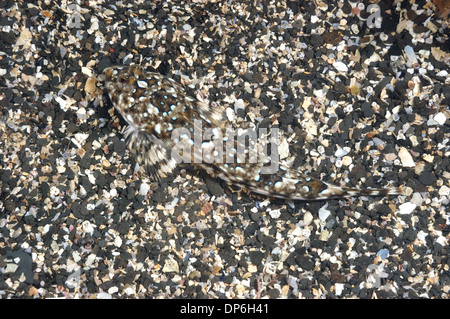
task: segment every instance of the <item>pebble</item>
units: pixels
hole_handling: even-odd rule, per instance
[[[433,118],[436,123],[440,125],[444,125],[447,120],[447,119],[446,115],[442,112],[440,112],[436,114]]]
[[[112,295],[108,293],[104,292],[99,292],[97,295],[97,299],[112,299]]]
[[[438,194],[441,196],[445,196],[449,197],[450,195],[450,188],[444,185],[441,187],[440,188]]]
[[[167,258],[165,261],[164,266],[162,270],[165,273],[173,272],[178,273],[179,271],[179,266],[177,262],[172,258]]]
[[[335,153],[334,155],[339,158],[344,156],[348,154],[348,152],[342,148],[338,148]]]
[[[268,209],[269,215],[272,217],[270,218],[276,219],[280,217],[281,216],[281,212],[280,210],[276,210]]]
[[[415,167],[415,163],[411,155],[405,147],[401,147],[398,153],[398,157],[400,158],[402,166],[405,167]]]
[[[92,235],[93,231],[94,231],[94,227],[93,226],[90,222],[86,220],[87,221],[83,221],[82,226],[84,232]]]
[[[319,209],[318,214],[320,220],[324,221],[329,217],[331,213],[330,211],[326,209],[328,207],[328,203],[327,203]]]
[[[12,263],[8,263],[7,262],[6,267],[4,270],[5,273],[13,273],[17,271],[15,270],[17,270],[19,266],[16,264]]]
[[[407,57],[408,62],[408,66],[410,66],[418,63],[418,61],[415,54],[414,50],[410,45],[406,45],[404,49],[404,51]]]
[[[80,282],[81,272],[81,270],[79,266],[78,269],[73,273],[68,276],[66,282],[65,280],[65,285],[69,288],[74,288],[78,286]]]
[[[234,109],[236,113],[239,113],[240,108],[241,109],[245,109],[245,107],[244,100],[242,99],[237,99],[234,104]]]
[[[97,255],[93,253],[89,255],[86,259],[85,266],[87,267],[91,267],[94,263],[97,256],[95,256]]]
[[[114,286],[112,288],[111,286],[108,290],[108,294],[110,295],[114,295],[113,294],[118,292],[119,291],[118,287]]]
[[[433,163],[434,159],[434,156],[433,156],[429,154],[424,154],[423,157],[424,160],[429,163]]]
[[[417,233],[417,237],[420,241],[425,242],[426,238],[428,235],[428,233],[427,233],[422,230],[421,230]]]
[[[117,236],[114,240],[114,245],[117,247],[121,247],[123,242],[121,237],[119,236]]]
[[[436,181],[437,179],[433,172],[427,171],[423,171],[419,176],[419,181],[423,184],[429,186],[429,185],[433,185]]]
[[[290,146],[287,140],[288,139],[282,139],[280,145],[279,143],[278,151],[279,157],[280,159],[284,159],[288,157],[290,154]]]
[[[139,195],[144,196],[146,196],[150,190],[150,185],[144,182],[142,183],[141,184],[139,190]]]
[[[344,156],[342,159],[342,163],[344,166],[348,166],[352,164],[353,160],[350,156]]]
[[[333,67],[337,69],[336,70],[343,73],[347,73],[348,72],[348,68],[347,65],[340,61],[337,61],[333,63]]]
[[[376,256],[378,256],[382,259],[384,260],[388,258],[389,254],[389,250],[387,249],[382,249],[377,252]]]
[[[397,157],[398,156],[394,153],[387,153],[383,156],[385,156],[386,161],[390,162],[395,160]]]
[[[424,198],[419,194],[421,193],[414,192],[411,198],[411,203],[419,207],[423,204],[424,200]]]
[[[303,217],[303,222],[305,226],[306,226],[310,225],[314,218],[312,214],[309,211],[305,213]]]
[[[408,203],[401,204],[399,207],[399,214],[405,214],[409,215],[410,214],[415,210],[416,206],[416,205],[411,202],[406,202]]]

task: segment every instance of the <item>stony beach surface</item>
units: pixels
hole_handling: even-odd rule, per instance
[[[450,103],[448,1],[355,1],[175,1],[171,2],[83,1],[81,5],[43,0],[37,1],[2,1],[0,13],[0,298],[440,298],[448,298],[450,286],[449,257]],[[276,126],[284,133],[279,150],[283,161],[329,183],[354,187],[406,186],[411,192],[400,196],[307,202],[276,200],[239,190],[183,165],[157,183],[136,168],[123,140],[124,121],[106,97],[101,75],[106,66],[138,63],[170,77],[185,86],[188,93],[229,108],[236,121],[253,122],[261,127]]]

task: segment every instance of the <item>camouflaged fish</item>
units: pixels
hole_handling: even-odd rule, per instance
[[[271,160],[269,156],[260,156],[259,160],[238,161],[237,157],[242,153],[250,159],[252,155],[260,155],[266,152],[269,143],[262,143],[258,140],[247,145],[243,142],[224,133],[229,127],[233,127],[225,110],[218,106],[212,106],[188,95],[183,87],[172,79],[155,72],[148,72],[138,65],[110,67],[104,70],[106,89],[114,106],[128,124],[125,134],[128,149],[134,156],[137,163],[146,168],[148,174],[158,178],[161,173],[167,174],[172,172],[175,166],[182,162],[187,163],[204,170],[214,177],[218,177],[229,183],[266,196],[296,200],[321,200],[360,196],[382,196],[403,194],[402,187],[363,189],[335,186],[311,177]],[[205,134],[197,139],[195,135],[196,131],[204,132],[208,130],[213,134]],[[228,145],[224,152],[217,150],[216,145]],[[273,167],[275,162],[276,169],[267,174],[267,166]]]

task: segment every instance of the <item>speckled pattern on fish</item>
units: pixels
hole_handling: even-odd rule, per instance
[[[106,81],[105,85],[107,89],[111,100],[117,110],[129,124],[125,134],[130,152],[136,157],[138,163],[144,166],[148,172],[159,177],[159,174],[172,172],[177,162],[172,156],[172,149],[177,145],[171,133],[180,128],[187,130],[184,135],[189,137],[183,140],[189,149],[193,149],[187,162],[204,169],[211,174],[233,184],[263,195],[295,200],[318,200],[356,196],[375,196],[398,195],[403,193],[402,188],[362,189],[335,186],[310,177],[280,164],[276,162],[277,170],[271,174],[263,174],[264,161],[249,162],[250,156],[246,157],[247,162],[241,163],[236,162],[224,163],[222,158],[218,160],[194,162],[195,153],[196,149],[194,145],[194,127],[196,121],[201,121],[200,129],[216,129],[224,132],[227,126],[232,126],[227,119],[225,110],[218,106],[212,107],[189,96],[181,86],[171,79],[154,72],[147,72],[137,65],[127,67],[110,67],[105,70]],[[211,138],[201,142],[200,153],[210,148],[215,141]],[[244,149],[238,142],[229,152],[233,155]],[[257,152],[251,144],[252,149],[247,149],[248,153]]]

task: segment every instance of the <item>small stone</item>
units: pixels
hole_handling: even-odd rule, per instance
[[[170,272],[174,272],[178,273],[179,271],[179,266],[177,262],[172,258],[169,258],[165,260],[164,266],[162,270],[162,271],[166,273]]]
[[[197,278],[200,278],[201,277],[201,273],[199,271],[195,270],[194,270],[190,272],[188,276],[189,279],[193,280]]]
[[[426,238],[428,235],[428,233],[427,233],[422,230],[420,230],[417,234],[417,238],[423,242],[425,242]]]
[[[95,92],[96,88],[96,79],[94,78],[88,78],[86,81],[85,85],[85,89],[84,87],[86,93],[91,93]]]
[[[348,154],[349,153],[342,148],[338,148],[335,153],[335,156],[339,158],[344,156]]]
[[[228,120],[231,122],[235,121],[236,117],[236,113],[232,108],[228,107],[226,110],[226,115]]]
[[[64,166],[57,166],[57,169],[58,173],[62,174],[63,173],[66,171],[66,167]]]
[[[56,241],[52,241],[50,245],[51,249],[52,247],[53,253],[57,253],[59,249],[59,247]]]
[[[352,158],[349,156],[344,156],[342,159],[342,164],[345,166],[350,166],[348,165],[352,164]]]
[[[439,125],[444,125],[447,119],[445,114],[442,112],[437,113],[433,118],[435,122],[436,121]]]
[[[200,231],[202,231],[208,229],[208,227],[204,221],[202,220],[198,220],[195,224],[196,228]]]
[[[108,290],[108,294],[112,294],[111,295],[118,292],[119,291],[118,287],[114,286],[115,287],[110,287]]]
[[[399,207],[399,214],[411,214],[414,210],[416,207],[416,205],[410,202],[406,202],[408,203],[401,204]]]
[[[297,226],[292,232],[291,235],[294,236],[301,236],[302,234],[302,228],[301,228]]]
[[[310,212],[306,212],[303,217],[303,222],[305,226],[308,226],[313,220],[313,216]]]
[[[348,67],[344,63],[340,61],[337,61],[333,63],[333,67],[335,67],[339,72],[343,72],[344,73],[348,72]]]
[[[38,288],[37,290],[34,286],[31,286],[29,289],[28,294],[29,296],[33,296],[37,297],[39,294]]]
[[[118,192],[117,194],[117,189],[116,188],[112,188],[109,193],[110,193],[110,196],[113,197],[117,196]]]
[[[320,208],[318,213],[320,220],[325,221],[330,215],[330,211],[326,209],[328,207],[328,203],[325,204],[325,205]]]
[[[105,292],[99,292],[97,295],[97,299],[112,299],[112,296],[109,294]]]
[[[114,244],[117,248],[118,247],[122,246],[122,240],[120,236],[117,236],[114,240]]]
[[[281,214],[280,210],[271,210],[270,209],[269,214],[272,217],[270,218],[276,219],[280,217],[281,215]]]
[[[106,159],[102,159],[102,166],[106,168],[109,168],[111,165],[111,163]]]
[[[73,261],[76,263],[81,260],[81,257],[78,251],[74,251],[72,254]]]
[[[323,231],[322,231],[319,237],[319,240],[322,241],[326,241],[328,240],[330,236],[330,232],[326,229]]]
[[[405,45],[404,51],[407,57],[408,62],[411,62],[407,65],[409,65],[417,64],[418,63],[414,50],[411,46],[407,45],[406,47]]]
[[[256,273],[258,270],[257,266],[253,264],[250,264],[248,267],[248,271],[251,273]]]
[[[423,184],[428,186],[433,184],[435,183],[437,179],[435,175],[431,172],[427,171],[423,171],[419,176],[419,181]]]
[[[415,163],[411,155],[405,147],[401,147],[398,153],[398,155],[401,161],[403,167],[415,167]]]
[[[290,86],[294,88],[297,87],[298,87],[299,83],[298,81],[292,81],[290,84]]]
[[[146,196],[148,193],[150,189],[150,185],[144,182],[140,185],[139,194],[139,195],[144,196]]]
[[[236,113],[237,113],[239,109],[245,109],[245,105],[243,99],[237,99],[234,104],[234,109]]]
[[[176,284],[179,284],[181,282],[182,278],[182,277],[177,274],[170,280]]]
[[[410,187],[404,187],[403,190],[402,194],[406,196],[411,196],[413,193],[413,189]]]
[[[397,157],[398,156],[394,153],[388,153],[384,155],[384,156],[386,160],[386,161],[390,162],[395,160]]]
[[[420,193],[415,192],[412,197],[411,199],[411,203],[412,203],[417,206],[420,207],[422,204],[424,200],[422,196],[421,197]]]
[[[437,73],[436,72],[436,76],[442,77],[446,77],[448,76],[448,72],[445,70],[443,70],[441,71]]]
[[[450,188],[444,185],[445,186],[442,186],[439,190],[439,192],[438,192],[440,196],[449,196],[450,194]]]
[[[65,280],[65,285],[69,288],[74,288],[78,286],[80,281],[81,271],[79,267],[77,270],[68,276],[66,282]]]
[[[25,281],[30,284],[33,282],[32,258],[29,253],[22,250],[18,250],[13,252],[8,252],[3,256],[7,259],[12,259],[15,264],[11,263],[9,266],[8,271],[13,272],[17,270],[17,274],[21,274],[21,278],[23,276]]]
[[[116,12],[110,9],[106,9],[102,11],[104,15],[108,16],[112,16],[116,14]]]
[[[246,290],[245,286],[244,286],[241,284],[237,284],[235,288],[238,296],[239,296],[244,294]]]
[[[426,27],[432,31],[434,33],[436,33],[438,31],[438,27],[430,21],[426,24]],[[448,7],[448,3],[447,1],[447,5]]]
[[[389,250],[387,249],[382,249],[378,251],[376,255],[379,256],[380,256],[380,258],[384,260],[385,258],[386,260],[389,255]]]
[[[335,292],[336,296],[340,296],[341,295],[343,290],[344,290],[344,284],[342,283],[336,283],[335,286]]]
[[[290,153],[289,150],[289,144],[286,139],[282,139],[282,140],[278,148],[279,156],[280,159],[283,159],[288,157]]]
[[[93,254],[90,254],[87,258],[85,263],[86,267],[90,267],[94,262],[96,257],[96,254],[92,253]]]
[[[424,160],[430,163],[433,163],[434,157],[433,155],[428,154],[424,154],[423,157]]]
[[[32,33],[28,28],[23,28],[23,29],[18,38],[13,49],[13,52],[15,52],[22,49],[29,49],[32,43],[33,34]]]
[[[94,228],[90,222],[86,220],[82,224],[83,231],[87,233],[93,233],[94,229]]]
[[[14,273],[17,269],[19,266],[16,264],[12,263],[8,263],[7,265],[6,263],[6,266],[4,270],[5,273]]]

